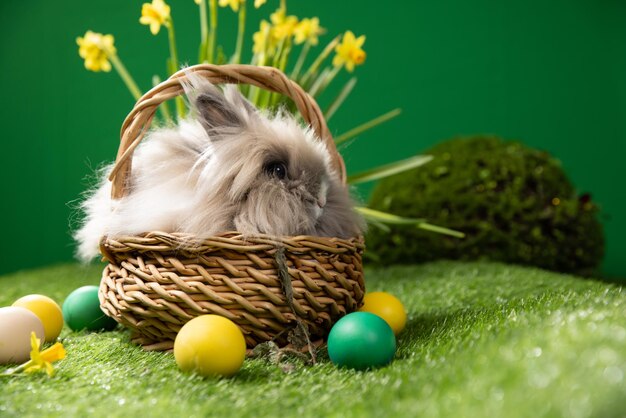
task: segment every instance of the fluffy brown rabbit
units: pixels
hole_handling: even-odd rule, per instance
[[[134,152],[129,194],[118,200],[110,199],[111,183],[107,178],[113,165],[103,168],[101,182],[80,205],[85,215],[82,225],[75,233],[80,258],[87,260],[97,255],[101,236],[135,235],[150,231],[178,232],[191,233],[200,238],[227,231],[235,230],[250,236],[257,234],[284,235],[313,235],[346,238],[357,236],[363,232],[364,222],[353,209],[353,203],[345,186],[340,182],[338,174],[331,169],[329,152],[312,130],[300,127],[292,116],[282,113],[271,115],[260,112],[239,93],[235,86],[226,86],[224,93],[204,79],[188,73],[185,89],[195,115],[182,121],[176,127],[154,129]]]

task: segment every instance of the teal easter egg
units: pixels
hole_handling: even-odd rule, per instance
[[[98,296],[98,286],[83,286],[70,293],[63,304],[62,311],[66,324],[74,331],[84,330],[83,329],[92,331],[101,330],[112,330],[117,324],[117,322],[104,314],[100,308],[100,304]]]
[[[374,314],[367,312],[355,312],[345,316],[334,325],[329,334],[327,343],[329,357],[334,364],[340,367],[345,367],[360,370],[372,369],[386,365],[393,359],[396,349],[396,339],[392,329],[385,320]]]

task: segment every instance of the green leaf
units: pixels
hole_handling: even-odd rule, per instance
[[[356,136],[385,122],[397,116],[401,113],[401,109],[398,108],[391,111],[380,116],[362,124],[339,136],[335,138],[335,144],[339,145]]]
[[[311,44],[308,40],[303,46],[301,50],[295,65],[289,77],[293,80],[297,80],[300,74],[300,72],[305,61],[311,46]]]
[[[351,92],[356,84],[357,80],[357,77],[352,77],[344,86],[340,92],[325,112],[324,115],[327,123],[330,119],[343,103],[348,96]]]
[[[429,155],[418,155],[413,157],[371,169],[363,172],[348,176],[347,182],[350,184],[354,184],[377,180],[386,177],[408,170],[421,166],[431,161],[433,157]]]
[[[443,227],[426,223],[417,224],[418,228],[445,235],[447,235],[459,238],[465,238],[465,234],[459,231],[458,231]]]
[[[434,232],[459,238],[464,238],[465,234],[464,233],[439,226],[430,224],[421,219],[402,217],[368,208],[364,207],[355,207],[355,210],[361,213],[368,222],[380,227],[380,224],[405,225],[408,226],[413,225],[418,228]]]
[[[301,79],[297,80],[298,84],[306,88],[305,86],[309,85],[310,79],[312,77],[317,73],[320,66],[328,56],[334,50],[336,46],[339,42],[341,36],[338,35],[328,44],[320,54],[313,62],[309,68],[304,74]]]
[[[400,225],[404,225],[415,224],[421,223],[425,221],[424,219],[419,219],[403,217],[376,210],[370,208],[358,206],[354,208],[363,215],[363,216],[368,222],[377,223]]]
[[[312,97],[316,97],[322,88],[325,83],[326,79],[328,79],[332,73],[332,71],[329,67],[325,67],[322,71],[314,80],[311,86],[307,91]]]
[[[380,229],[386,233],[389,233],[391,230],[391,228],[384,224],[380,222],[369,219],[368,222],[372,225]]]

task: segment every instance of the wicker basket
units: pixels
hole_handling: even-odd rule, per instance
[[[108,264],[104,270],[99,292],[101,307],[106,314],[122,324],[133,329],[133,341],[151,350],[171,350],[177,332],[189,320],[202,314],[217,314],[231,319],[241,328],[249,347],[272,339],[280,345],[286,344],[289,331],[299,323],[306,325],[312,339],[324,338],[333,324],[342,316],[358,308],[362,302],[364,290],[361,256],[364,247],[362,238],[344,239],[306,236],[288,237],[258,236],[245,239],[236,232],[226,232],[192,245],[187,234],[152,232],[139,236],[102,237],[100,251]],[[304,119],[326,143],[331,153],[333,165],[345,183],[346,176],[344,163],[335,146],[318,105],[303,89],[275,68],[243,65],[216,65],[202,64],[178,72],[141,97],[122,125],[121,140],[115,166],[111,174],[112,198],[119,198],[125,195],[131,170],[132,154],[146,132],[159,104],[182,93],[180,82],[188,71],[201,75],[213,83],[243,83],[286,95],[293,100]],[[284,272],[288,272],[293,298],[286,298],[285,282],[280,279],[277,257],[280,252]]]

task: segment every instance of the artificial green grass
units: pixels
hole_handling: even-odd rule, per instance
[[[553,417],[617,417],[626,415],[626,297],[620,286],[527,268],[489,263],[440,262],[421,266],[369,270],[365,273],[368,290],[385,290],[400,297],[409,312],[409,323],[399,338],[396,358],[389,366],[373,371],[359,372],[336,369],[322,353],[319,363],[311,367],[297,362],[294,371],[286,373],[266,359],[248,359],[234,379],[203,378],[179,372],[171,354],[142,351],[129,343],[129,333],[123,330],[101,333],[71,333],[66,327],[62,334],[68,357],[57,365],[57,373],[52,379],[43,374],[0,377],[0,416],[130,416],[179,416],[256,417],[260,416],[417,417]],[[66,265],[0,277],[0,307],[27,293],[44,293],[61,302],[72,289],[85,284],[98,284],[99,269]]]

